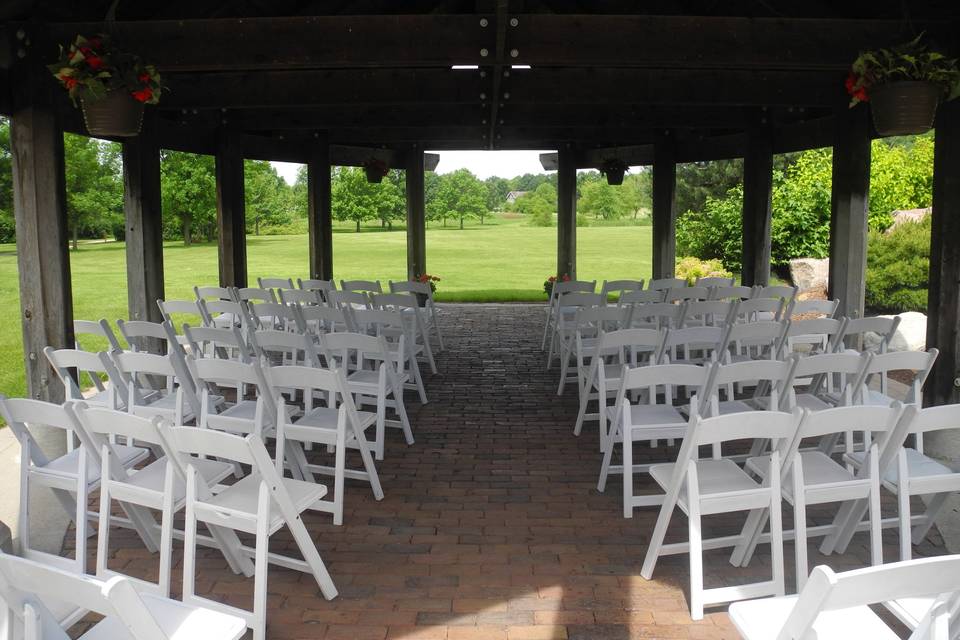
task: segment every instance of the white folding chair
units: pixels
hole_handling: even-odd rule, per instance
[[[412,318],[395,312],[380,310],[356,310],[351,313],[357,332],[380,336],[386,338],[388,351],[398,363],[397,371],[409,371],[412,381],[405,384],[405,388],[418,391],[421,404],[427,404],[427,398],[417,355],[422,352],[423,346],[416,343],[413,337]],[[398,364],[402,357],[403,365]]]
[[[200,304],[198,300],[162,300],[158,299],[157,304],[165,321],[168,321],[174,328],[180,326],[186,321],[195,326],[212,326],[212,319],[207,316],[204,308]],[[182,336],[178,336],[178,339],[182,344],[186,339]]]
[[[324,304],[324,301],[319,291],[296,289],[279,289],[278,294],[281,303],[292,306],[297,305],[311,306]]]
[[[674,303],[688,301],[704,301],[708,299],[710,295],[710,290],[704,286],[687,286],[685,283],[683,286],[667,288],[663,301],[670,303]]]
[[[327,493],[324,485],[283,477],[278,474],[262,441],[254,433],[244,437],[217,431],[187,427],[170,427],[160,423],[161,432],[173,449],[186,456],[215,457],[250,466],[252,472],[208,499],[199,492],[199,472],[188,457],[186,491],[185,546],[182,599],[185,604],[206,607],[243,618],[252,630],[254,640],[266,640],[268,563],[272,563],[311,574],[327,600],[337,597],[336,588],[301,517],[302,513],[317,503]],[[198,596],[195,591],[197,526],[201,522],[256,535],[255,550],[254,599],[252,610],[245,610]],[[269,538],[284,526],[288,527],[298,548],[304,560],[269,552]]]
[[[724,287],[734,287],[734,277],[724,277],[710,276],[708,277],[698,277],[694,283],[694,286],[701,287],[715,288]]]
[[[196,301],[205,300],[217,300],[236,301],[235,289],[232,287],[208,286],[196,286],[193,288]]]
[[[838,335],[842,334],[847,318],[837,319],[824,317],[801,320],[791,320],[782,347],[781,357],[785,357],[800,348],[801,353],[811,354],[822,353],[830,353],[834,351],[834,345]]]
[[[696,326],[727,326],[736,314],[737,301],[713,301],[691,300],[683,307],[683,316],[680,321],[679,327]]]
[[[114,352],[102,355],[103,360],[111,359],[127,383],[128,391],[125,401],[125,408],[128,413],[145,417],[161,416],[177,424],[185,424],[193,420],[200,410],[200,401],[193,386],[193,379],[178,372],[170,356],[138,352]],[[166,381],[160,388],[147,388],[143,381],[149,379]]]
[[[101,485],[101,463],[99,449],[87,442],[82,428],[64,406],[30,399],[8,398],[0,395],[0,413],[20,444],[19,505],[17,532],[21,556],[81,573],[85,570],[89,513],[87,507],[89,494]],[[30,506],[32,493],[37,487],[50,489],[73,522],[76,548],[74,560],[31,548]],[[51,457],[44,452],[29,430],[28,425],[59,429],[80,441],[80,446],[61,456]],[[116,470],[125,470],[138,464],[149,456],[149,449],[137,446],[115,444]],[[157,538],[153,534],[149,514],[130,510],[128,523],[136,529],[150,549],[155,551]]]
[[[74,320],[75,348],[84,350],[79,340],[80,335],[86,335],[93,336],[97,339],[107,340],[108,349],[120,349],[122,348],[113,331],[106,319],[102,319],[98,321],[80,320]],[[99,347],[91,350],[97,352],[101,350]]]
[[[433,374],[437,374],[437,369],[430,339],[430,333],[424,319],[422,311],[415,296],[411,294],[372,294],[371,298],[374,308],[391,311],[412,317],[413,319],[412,325],[413,333],[408,337],[413,339],[417,345],[422,344],[424,356]]]
[[[579,436],[585,419],[598,420],[601,452],[605,450],[610,433],[607,411],[607,402],[611,393],[618,394],[620,385],[620,375],[624,366],[632,367],[655,364],[659,359],[666,330],[644,329],[624,329],[602,333],[594,343],[580,392],[580,405],[573,435]],[[586,414],[589,401],[594,398],[598,401],[598,409],[596,413]],[[585,350],[578,337],[578,354]]]
[[[723,361],[731,363],[755,360],[776,360],[781,352],[781,346],[789,325],[789,321],[775,321],[734,322],[728,324],[725,340],[727,345],[727,351],[723,355]],[[738,315],[735,310],[731,317]]]
[[[263,366],[294,365],[313,367],[324,367],[316,344],[309,334],[267,329],[250,332],[248,341]]]
[[[298,318],[297,325],[299,333],[308,333],[315,336],[336,331],[352,331],[355,327],[352,311],[349,306],[342,308],[334,306],[310,306],[297,304],[293,305],[294,315]]]
[[[334,280],[308,279],[303,279],[297,278],[297,287],[302,290],[315,292],[320,295],[323,301],[329,302],[327,295],[329,292],[336,291],[336,284]]]
[[[347,389],[355,398],[354,405],[361,409],[371,398],[376,408],[376,429],[374,448],[377,461],[384,459],[386,426],[402,429],[407,445],[413,445],[414,439],[403,399],[403,386],[408,380],[408,374],[400,368],[404,363],[402,358],[391,357],[384,336],[370,336],[365,334],[341,332],[321,336],[321,344],[327,355],[328,362],[333,363],[345,373]],[[394,408],[396,419],[387,420],[386,413],[388,407]]]
[[[675,289],[688,286],[686,280],[682,278],[661,278],[659,279],[651,279],[647,284],[647,289],[652,290],[665,291],[671,289]]]
[[[84,400],[90,404],[112,408],[120,408],[126,406],[129,384],[129,380],[119,372],[111,361],[103,359],[99,354],[73,349],[54,349],[48,346],[44,348],[43,352],[64,387],[66,400]],[[85,397],[79,385],[82,374],[87,374],[97,392]],[[110,384],[106,386],[100,376],[106,376]],[[73,447],[73,441],[68,441],[69,448]],[[72,371],[76,371],[76,375]]]
[[[812,411],[818,411],[837,406],[848,406],[855,403],[855,395],[859,392],[871,360],[874,356],[867,351],[861,354],[849,353],[828,353],[799,357],[791,379],[787,385],[787,392],[781,396],[781,409],[790,410],[797,406]],[[798,391],[796,387],[805,385],[805,389]]]
[[[67,633],[87,611],[102,617],[79,636],[80,640],[238,640],[248,628],[242,618],[182,603],[141,590],[129,579],[118,576],[106,581],[60,569],[0,552],[0,600],[5,601],[13,618],[10,637],[21,637],[25,640],[68,640],[76,635]],[[65,617],[59,614],[65,608],[70,612]]]
[[[255,359],[247,363],[238,361],[213,358],[195,358],[191,356],[188,362],[198,382],[201,408],[196,425],[201,428],[219,430],[242,435],[252,434],[264,438],[274,433],[276,409],[272,390],[259,363]],[[254,398],[249,399],[239,390],[234,402],[223,401],[222,387],[234,388],[240,390],[250,387],[256,390]]]
[[[859,638],[874,640],[895,640],[902,637],[869,606],[896,600],[926,598],[931,606],[911,639],[948,640],[955,637],[956,630],[948,630],[951,614],[956,615],[956,598],[939,598],[957,591],[956,575],[960,575],[960,554],[889,564],[837,573],[824,565],[815,567],[802,592],[795,596],[784,596],[733,603],[729,608],[730,618],[744,640],[797,639],[841,640]]]
[[[654,463],[634,464],[634,442],[649,441],[654,447],[657,440],[666,439],[668,443],[683,436],[687,429],[687,420],[673,403],[676,387],[685,387],[689,395],[696,395],[708,381],[711,367],[686,364],[663,364],[634,368],[623,367],[620,377],[620,387],[614,405],[607,409],[607,417],[612,426],[606,443],[597,489],[603,492],[609,473],[623,473],[623,501],[624,517],[631,518],[635,507],[662,504],[663,494],[634,496],[633,477],[635,472],[647,472]],[[622,444],[622,465],[612,465],[613,450],[616,443]],[[630,404],[628,394],[641,396],[638,402]]]
[[[744,286],[713,286],[711,292],[710,299],[719,300],[744,301],[752,297],[753,293],[753,288]]]
[[[340,280],[341,291],[346,292],[383,293],[383,289],[380,281],[356,279],[357,280]]]
[[[561,360],[564,352],[570,353],[570,347],[575,339],[576,329],[576,315],[579,309],[603,306],[603,301],[600,294],[579,292],[563,293],[558,297],[556,315],[554,319],[553,328],[548,351],[547,370],[551,367],[555,356]]]
[[[730,459],[698,459],[698,447],[707,445],[721,444],[728,441],[761,438],[790,439],[794,436],[802,413],[758,412],[730,414],[711,418],[701,418],[692,402],[690,419],[676,462],[651,466],[650,475],[665,492],[662,504],[641,571],[642,577],[651,580],[659,556],[686,552],[690,556],[690,599],[691,617],[695,620],[702,619],[704,606],[767,595],[784,595],[783,535],[781,517],[780,456],[777,450],[770,455],[770,481],[760,484]],[[706,548],[716,548],[710,540],[703,540],[701,518],[706,515],[769,508],[772,578],[765,581],[726,587],[703,589],[702,551]],[[679,508],[688,516],[688,543],[663,544],[675,507]]]
[[[851,346],[868,350],[881,354],[887,353],[890,345],[897,332],[901,319],[898,315],[888,318],[882,317],[848,318],[842,333],[835,338],[833,348],[838,351],[843,350]]]
[[[372,309],[372,301],[369,293],[358,291],[342,291],[339,290],[327,292],[327,298],[328,304],[339,309],[349,310]]]
[[[212,357],[243,362],[249,362],[251,358],[251,350],[238,327],[234,326],[222,328],[212,327],[194,327],[184,323],[183,328],[192,356],[196,358]]]
[[[255,306],[258,303],[277,303],[278,300],[273,290],[259,287],[244,287],[240,288],[233,288],[234,295],[234,299],[239,302],[249,303]]]
[[[874,355],[865,369],[865,377],[855,400],[860,403],[887,406],[895,399],[889,395],[889,372],[894,371],[912,371],[912,380],[908,387],[906,397],[901,401],[921,407],[923,401],[922,388],[933,367],[939,352],[936,348],[928,351],[911,351],[880,353]],[[870,385],[875,379],[876,385]]]
[[[622,308],[631,308],[635,305],[639,305],[655,303],[662,303],[664,300],[665,290],[654,290],[645,289],[641,290],[633,290],[624,292],[619,298],[616,305]]]
[[[675,304],[663,302],[649,302],[645,303],[637,302],[631,306],[624,323],[624,328],[651,328],[655,329],[670,328],[679,328],[685,309],[685,304]],[[634,294],[627,294],[627,298],[632,298]]]
[[[257,278],[258,286],[262,289],[289,290],[294,290],[292,278],[259,277]]]
[[[578,392],[582,392],[585,382],[586,364],[592,355],[599,336],[608,331],[621,330],[627,310],[614,306],[597,306],[576,309],[573,324],[575,333],[573,339],[561,344],[560,361],[561,368],[557,396],[561,395],[569,382],[578,382]],[[568,375],[571,356],[576,360],[574,375]]]
[[[781,459],[780,480],[783,497],[794,508],[796,580],[797,592],[802,589],[808,573],[807,554],[808,536],[829,534],[829,527],[807,531],[806,505],[838,503],[856,499],[869,502],[869,528],[872,565],[883,564],[880,503],[880,450],[889,441],[900,442],[906,429],[913,420],[916,410],[912,408],[905,412],[901,404],[894,407],[840,407],[817,412],[805,411],[794,438],[788,442],[782,442],[778,450]],[[868,473],[856,475],[828,455],[818,450],[800,451],[800,444],[803,439],[821,438],[850,429],[851,425],[883,436],[869,445]],[[746,566],[749,562],[766,518],[765,509],[751,512],[743,531],[743,537],[730,560],[732,564]],[[765,481],[770,473],[770,455],[749,458],[744,468]]]
[[[604,300],[609,302],[609,295],[616,295],[618,303],[620,299],[628,292],[644,290],[644,279],[635,280],[625,279],[610,281],[604,280],[601,286],[600,293]]]
[[[346,477],[369,482],[375,499],[382,500],[383,492],[371,452],[371,443],[364,432],[376,424],[376,416],[372,413],[357,411],[341,370],[286,366],[271,368],[270,378],[275,387],[291,388],[300,391],[304,400],[303,415],[292,419],[281,396],[276,393],[277,417],[277,470],[282,471],[284,467],[283,458],[287,458],[291,470],[297,470],[303,478],[313,481],[315,473],[334,476],[334,500],[316,502],[310,509],[332,513],[335,525],[343,523],[344,487]],[[304,444],[325,444],[334,449],[335,461],[333,466],[312,464],[307,461]],[[364,470],[346,468],[346,452],[348,448],[359,451]]]
[[[675,363],[700,364],[707,362],[719,361],[726,350],[726,342],[728,331],[724,328],[716,326],[694,326],[668,330],[666,335],[661,353],[661,363],[671,362]]]
[[[428,332],[436,333],[439,352],[444,349],[443,337],[440,328],[438,310],[434,300],[433,291],[429,283],[414,281],[403,281],[399,282],[389,281],[389,288],[391,293],[406,293],[416,295],[425,309],[424,321]]]
[[[204,326],[227,328],[238,326],[245,329],[249,323],[248,312],[243,303],[231,300],[208,300],[200,299],[198,304],[202,311],[205,319]]]
[[[558,304],[560,296],[570,293],[578,292],[583,293],[595,293],[596,289],[596,281],[587,281],[570,280],[566,281],[555,281],[545,309],[546,315],[541,351],[546,350],[548,339],[551,339],[554,330],[559,308]]]
[[[792,320],[796,316],[810,316],[815,315],[819,317],[834,318],[839,305],[839,299],[827,300],[816,299],[800,300],[795,298],[790,301],[787,307],[784,317]]]
[[[772,298],[751,298],[743,301],[738,305],[737,312],[732,321],[736,322],[780,321],[784,318],[784,312],[787,305],[783,299],[770,297]]]
[[[96,575],[103,580],[121,574],[109,569],[109,547],[112,500],[161,511],[158,583],[136,579],[147,588],[163,596],[170,596],[174,515],[184,507],[186,485],[185,462],[164,440],[158,427],[160,417],[148,419],[102,408],[92,408],[78,402],[70,406],[93,444],[100,448],[100,458],[103,464],[100,497]],[[119,458],[113,440],[118,437],[145,443],[163,453],[144,467],[114,474],[112,467]],[[221,550],[233,570],[252,575],[253,566],[242,552],[240,542],[234,531],[212,526],[210,530],[216,547]],[[234,471],[232,464],[211,459],[197,459],[191,461],[199,473],[201,491],[207,493]]]

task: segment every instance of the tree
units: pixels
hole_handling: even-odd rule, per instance
[[[339,221],[353,221],[355,225],[355,231],[360,232],[361,225],[364,221],[378,219],[378,198],[380,185],[369,183],[363,169],[358,167],[338,167],[334,169],[331,188],[333,218]]]
[[[161,157],[161,183],[164,236],[170,238],[182,238],[185,245],[190,245],[193,241],[195,231],[203,234],[208,242],[216,238],[216,193],[215,162],[213,156],[170,151],[163,151]]]
[[[641,218],[649,218],[652,205],[652,171],[641,168],[639,172],[626,176],[622,186],[624,199],[627,204],[630,214],[635,221]]]
[[[592,215],[595,219],[614,220],[622,218],[630,212],[630,206],[624,195],[624,190],[622,186],[612,186],[599,181],[591,181],[584,184],[578,209],[586,215]]]
[[[435,210],[444,219],[444,226],[447,217],[458,217],[460,229],[464,229],[464,220],[468,217],[477,217],[481,219],[487,213],[486,198],[486,191],[484,185],[468,169],[459,169],[451,173],[440,176],[440,181],[435,198]]]
[[[380,194],[377,207],[377,216],[381,223],[381,227],[391,231],[393,221],[402,221],[406,219],[405,180],[405,172],[400,170],[391,170],[380,185]]]
[[[510,184],[506,179],[495,176],[491,176],[484,181],[487,192],[486,199],[486,203],[488,211],[498,211],[506,204],[506,197],[510,190]]]
[[[15,228],[13,206],[12,181],[12,157],[11,153],[9,121],[5,118],[0,117],[0,242],[12,242],[15,238]]]
[[[277,172],[273,165],[266,161],[246,160],[244,164],[244,182],[246,222],[248,230],[252,223],[254,235],[260,235],[261,225],[283,225],[289,223],[293,215],[293,198],[292,190]]]
[[[693,211],[698,212],[703,210],[708,197],[723,198],[734,187],[742,182],[742,159],[733,159],[707,162],[684,163],[676,165],[676,206],[678,212]]]
[[[65,133],[64,140],[68,230],[72,239],[72,249],[78,250],[78,237],[103,237],[113,232],[117,224],[122,225],[123,215],[123,191],[121,175],[119,144],[100,141],[94,138]]]
[[[531,223],[537,226],[553,226],[553,215],[557,209],[557,192],[555,187],[548,182],[543,182],[534,191],[523,195],[514,204],[518,212],[529,215]]]

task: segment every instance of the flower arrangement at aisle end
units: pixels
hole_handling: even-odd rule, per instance
[[[549,299],[552,297],[553,289],[555,283],[559,281],[564,282],[569,282],[571,279],[568,274],[564,274],[561,276],[550,276],[544,283],[543,288]]]
[[[55,79],[65,88],[74,104],[82,109],[88,132],[92,135],[127,137],[137,135],[140,130],[144,105],[157,105],[163,90],[160,74],[153,65],[145,64],[139,57],[116,46],[105,33],[89,37],[79,35],[66,47],[61,46],[59,60],[47,66]]]
[[[416,276],[413,280],[417,282],[429,285],[431,292],[436,292],[437,287],[436,283],[442,280],[438,277],[430,274],[422,274]]]

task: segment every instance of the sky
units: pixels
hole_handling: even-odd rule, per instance
[[[509,178],[527,173],[545,173],[539,161],[539,154],[547,151],[525,150],[521,151],[442,151],[438,152],[441,158],[436,173],[448,173],[461,168],[467,168],[482,180],[494,175]],[[272,164],[290,185],[295,181],[298,165],[291,163],[273,162]]]

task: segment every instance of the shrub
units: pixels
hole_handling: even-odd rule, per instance
[[[730,190],[724,198],[707,197],[706,203],[702,212],[688,212],[678,219],[676,230],[677,251],[681,254],[692,256],[705,260],[719,262],[728,269],[739,270],[741,259],[742,200],[743,194],[742,187],[738,185]]]
[[[906,311],[926,312],[931,224],[930,215],[918,222],[905,222],[885,233],[876,230],[870,231],[868,242],[865,304],[871,311],[899,313]]]
[[[689,285],[693,285],[698,278],[707,277],[732,277],[732,273],[726,270],[720,260],[715,259],[705,260],[701,260],[695,257],[683,257],[676,263],[676,277],[685,279]]]

